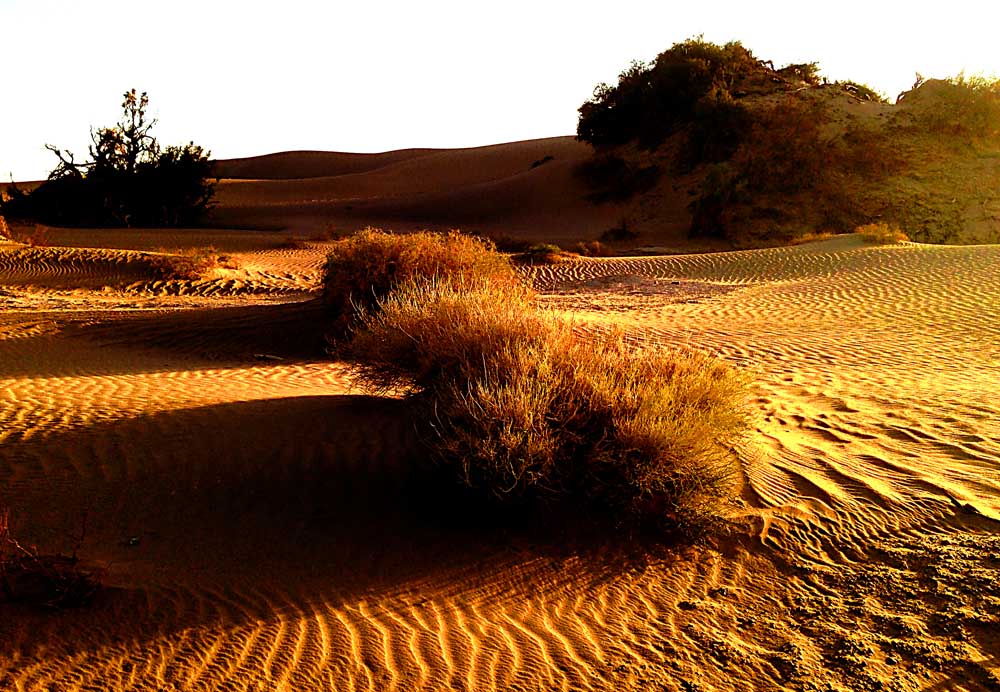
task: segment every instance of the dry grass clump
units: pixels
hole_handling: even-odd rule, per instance
[[[860,226],[855,229],[856,233],[860,234],[863,240],[868,243],[882,245],[893,244],[901,242],[907,242],[910,240],[906,233],[897,226],[883,222],[877,222]]]
[[[513,261],[520,264],[535,265],[545,265],[556,264],[566,260],[576,257],[576,253],[570,252],[554,244],[546,243],[532,245],[525,251],[512,256]]]
[[[239,264],[232,256],[219,252],[215,247],[201,247],[164,251],[160,254],[150,255],[148,259],[161,280],[197,280],[202,278],[211,271],[218,269],[239,269]]]
[[[519,281],[509,261],[496,253],[490,241],[453,231],[445,234],[428,232],[397,235],[369,227],[349,237],[336,242],[328,255],[324,266],[323,299],[332,316],[331,335],[335,339],[347,336],[355,329],[358,315],[363,310],[376,310],[381,300],[397,287],[413,279],[435,277],[445,281],[465,281],[480,277],[508,287],[517,285]]]
[[[537,311],[530,288],[511,289],[478,279],[470,281],[411,281],[383,299],[375,311],[365,313],[353,343],[362,381],[379,390],[407,389],[420,404],[432,431],[429,448],[468,485],[502,501],[551,502],[657,527],[694,527],[719,514],[719,502],[730,494],[737,469],[732,449],[748,429],[747,381],[742,373],[707,355],[637,345],[618,332],[590,337],[580,336],[570,324]]]
[[[102,588],[103,570],[85,569],[80,563],[75,549],[71,555],[55,554],[41,554],[36,547],[23,545],[11,536],[9,528],[9,516],[7,510],[0,510],[0,602],[23,603],[54,608],[74,607],[86,604]],[[83,530],[77,544],[82,542]]]

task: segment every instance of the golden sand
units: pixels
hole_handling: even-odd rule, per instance
[[[624,324],[638,339],[704,348],[755,372],[756,432],[740,455],[743,489],[732,504],[733,532],[696,547],[636,549],[624,536],[614,542],[474,525],[425,501],[416,442],[404,402],[369,397],[351,388],[349,369],[322,356],[321,313],[314,299],[325,245],[309,241],[284,250],[275,234],[228,231],[53,231],[51,248],[0,245],[0,494],[20,538],[52,551],[70,544],[87,516],[83,556],[107,567],[109,590],[86,609],[51,613],[0,604],[0,689],[269,690],[544,690],[997,689],[1000,669],[1000,246],[866,245],[855,235],[787,248],[711,254],[570,261],[526,270],[550,309],[572,315],[589,330]],[[145,252],[210,244],[234,254],[240,265],[196,281],[159,282],[144,272]]]

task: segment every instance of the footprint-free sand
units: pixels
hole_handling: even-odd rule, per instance
[[[243,231],[52,231],[50,248],[0,244],[0,497],[20,538],[53,551],[71,545],[86,521],[82,556],[106,568],[109,589],[87,608],[54,612],[0,604],[0,690],[544,690],[997,689],[1000,684],[1000,246],[867,245],[855,234],[788,248],[705,254],[576,260],[524,270],[547,306],[593,331],[621,324],[642,341],[704,348],[754,373],[755,431],[739,455],[743,487],[731,504],[732,531],[691,546],[651,546],[620,538],[552,535],[542,528],[481,525],[431,499],[406,402],[369,396],[352,386],[349,367],[323,356],[322,315],[315,293],[327,244],[302,240],[289,250],[274,233]],[[240,264],[195,281],[158,281],[142,261],[144,251],[211,244],[234,255]]]

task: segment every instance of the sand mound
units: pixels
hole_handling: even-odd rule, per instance
[[[115,689],[767,689],[996,688],[1000,642],[1000,402],[1000,247],[936,247],[914,244],[872,247],[851,236],[792,248],[699,255],[584,260],[525,269],[551,308],[568,313],[590,331],[623,324],[637,339],[704,347],[756,372],[756,442],[741,451],[744,490],[733,506],[733,534],[698,548],[629,548],[627,537],[548,536],[528,528],[502,529],[438,488],[420,456],[405,403],[362,396],[351,389],[350,370],[314,354],[320,306],[300,298],[255,302],[245,297],[147,299],[119,293],[98,302],[93,291],[23,297],[41,308],[0,311],[0,502],[10,506],[15,533],[56,549],[89,517],[85,556],[108,566],[112,590],[86,610],[53,615],[0,604],[0,688],[31,690],[85,686]],[[320,247],[244,250],[244,263],[295,285],[316,270]],[[0,270],[0,285],[8,285],[19,264]]]
[[[316,171],[305,158],[297,170],[295,154],[275,155],[288,164],[280,177],[303,176],[293,180],[223,180],[217,191],[219,205],[213,213],[213,220],[226,226],[286,229],[309,235],[329,231],[351,231],[369,224],[402,230],[461,228],[479,232],[495,232],[527,237],[575,240],[593,239],[619,221],[616,205],[595,206],[583,199],[587,190],[573,174],[574,166],[591,156],[591,148],[568,136],[469,149],[431,150],[405,157],[403,152],[389,152],[369,168],[322,177],[305,177]]]

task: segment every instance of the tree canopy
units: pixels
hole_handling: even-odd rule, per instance
[[[215,184],[211,177],[210,153],[192,142],[185,145],[161,147],[150,131],[157,121],[147,116],[148,95],[132,89],[124,94],[122,118],[115,126],[92,129],[88,162],[77,163],[72,152],[50,145],[45,145],[59,160],[45,182],[29,193],[12,186],[7,199],[0,203],[0,212],[11,218],[26,218],[57,225],[86,226],[179,226],[196,224],[211,206]]]

